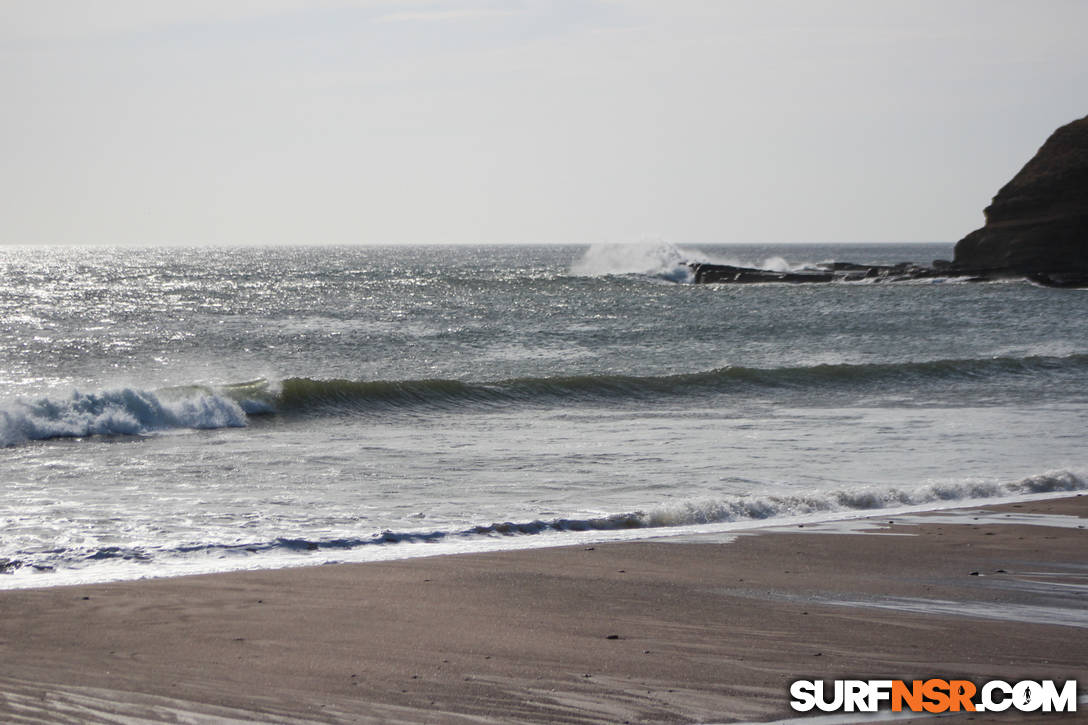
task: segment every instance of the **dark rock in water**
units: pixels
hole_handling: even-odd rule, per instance
[[[831,282],[834,276],[827,272],[819,271],[794,273],[705,263],[692,263],[692,267],[695,283],[761,283],[776,282],[795,283],[818,282]]]
[[[1046,284],[1057,275],[1061,277],[1053,286],[1083,286],[1088,279],[1088,115],[1056,130],[1035,155],[997,194],[985,210],[986,224],[959,241],[955,248],[955,267],[1002,271],[1018,275],[1044,275],[1035,281]],[[1080,282],[1074,285],[1077,274]]]
[[[781,272],[770,270],[703,263],[691,263],[695,283],[729,283],[734,284],[757,283],[784,283],[871,282],[886,282],[957,276],[966,277],[973,281],[987,279],[985,275],[972,273],[965,270],[956,270],[949,267],[933,268],[904,263],[893,265],[869,265],[841,262],[819,264],[814,268],[791,272]]]
[[[1088,288],[1088,273],[1080,272],[1074,272],[1062,273],[1058,272],[1052,273],[1035,272],[1026,274],[1027,279],[1040,285],[1059,288]]]

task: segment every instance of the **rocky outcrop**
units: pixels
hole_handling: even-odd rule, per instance
[[[828,282],[833,281],[832,275],[825,272],[800,272],[796,273],[782,272],[753,268],[705,263],[693,263],[689,265],[692,270],[693,279],[694,283],[730,283],[741,284],[779,282],[789,283]]]
[[[1056,130],[1035,155],[997,194],[985,211],[986,224],[956,243],[954,264],[956,268],[977,270],[982,269],[1029,277],[1039,282],[1065,286],[1076,285],[1078,280],[1088,280],[1088,115]]]
[[[759,283],[880,282],[949,277],[980,281],[1025,277],[1039,284],[1056,287],[1088,287],[1088,116],[1057,129],[1019,173],[1001,189],[984,212],[987,224],[956,243],[954,261],[936,260],[931,268],[906,263],[898,265],[866,265],[834,263],[793,272],[787,272],[701,263],[690,263],[695,283]]]
[[[837,262],[816,265],[810,268],[788,272],[705,263],[694,263],[690,265],[695,283],[727,283],[736,284],[769,283],[781,283],[872,282],[886,282],[954,276],[964,276],[981,281],[988,278],[984,274],[974,275],[962,270],[953,273],[947,265],[935,263],[933,267],[924,267],[909,263],[893,265],[870,265]]]

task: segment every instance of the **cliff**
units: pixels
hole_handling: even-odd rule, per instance
[[[999,191],[985,211],[986,225],[969,234],[956,244],[954,263],[956,268],[1033,275],[1088,275],[1088,115],[1056,130],[1027,164]]]

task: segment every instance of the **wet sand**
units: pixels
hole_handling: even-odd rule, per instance
[[[1088,685],[1088,528],[1088,496],[985,507],[990,513],[896,519],[874,514],[869,533],[838,533],[802,528],[739,535],[735,540],[659,540],[30,590],[0,591],[0,722],[439,722],[644,723],[760,721],[799,717],[788,708],[788,684],[797,678],[861,678],[1076,679]],[[971,715],[973,722],[1067,722],[1077,715]]]

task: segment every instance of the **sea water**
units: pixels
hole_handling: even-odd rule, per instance
[[[970,283],[955,278],[896,283],[693,285],[686,262],[709,260],[785,271],[828,261],[891,263],[951,257],[950,245],[812,245],[692,247],[650,244],[612,246],[188,248],[2,247],[0,258],[0,588],[525,547],[736,528],[791,519],[1081,490],[1088,470],[1088,293],[1016,282]]]

